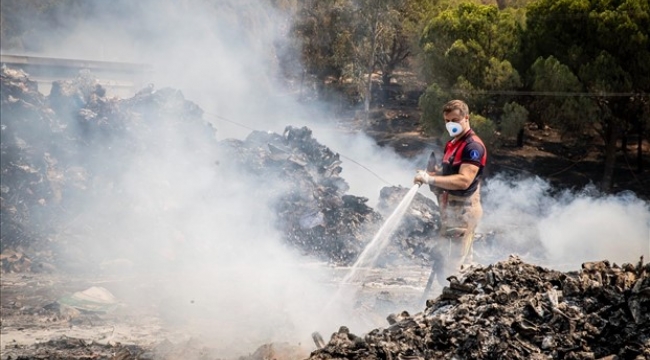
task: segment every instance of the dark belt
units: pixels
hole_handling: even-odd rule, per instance
[[[469,198],[468,200],[448,200],[448,205],[453,206],[461,206],[470,204]]]

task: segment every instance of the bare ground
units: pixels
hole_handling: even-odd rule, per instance
[[[539,129],[533,123],[525,128],[524,143],[522,147],[517,147],[514,140],[506,141],[497,147],[488,148],[489,155],[487,171],[487,177],[502,173],[520,176],[538,176],[548,181],[559,190],[563,189],[580,190],[590,184],[598,186],[604,173],[602,149],[603,145],[593,142],[577,145],[571,144],[564,139],[559,132],[551,128]],[[382,146],[389,146],[404,157],[416,156],[426,149],[443,147],[445,139],[428,136],[423,132],[419,121],[420,112],[412,103],[411,106],[397,106],[380,110],[373,113],[368,121],[359,126]],[[639,199],[650,199],[650,144],[643,142],[643,170],[639,171],[636,156],[637,149],[636,144],[628,144],[627,152],[618,151],[611,193],[633,191]]]
[[[35,273],[3,273],[0,285],[1,342],[0,347],[0,359],[225,359],[220,347],[192,336],[192,332],[160,314],[163,303],[150,291],[158,279],[134,278],[124,275],[117,277],[95,276],[71,277],[65,274]],[[525,145],[520,148],[507,144],[499,149],[490,149],[491,158],[489,175],[504,172],[544,177],[561,188],[580,188],[600,177],[602,168],[596,146],[589,146],[574,154],[569,153],[558,134],[549,129],[543,130],[530,128],[526,130]],[[442,140],[424,136],[420,128],[418,111],[411,108],[383,109],[367,122],[355,121],[349,125],[361,128],[383,146],[390,146],[405,157],[412,157]],[[359,310],[379,319],[390,311],[420,295],[429,269],[414,269],[407,277],[394,274],[377,274],[367,281]],[[57,300],[94,286],[100,286],[109,290],[119,301],[119,305],[106,312],[82,311],[57,304]],[[271,359],[282,360],[305,359],[314,348],[313,344],[270,343],[266,344],[245,344],[247,348],[257,349],[230,358],[244,360]],[[644,199],[650,198],[650,175],[647,171],[639,173],[631,163],[630,156],[619,155],[614,191],[631,190]],[[133,290],[154,296],[134,298],[128,296]]]
[[[175,315],[168,310],[180,306],[176,300],[160,296],[162,288],[173,288],[175,284],[159,276],[91,274],[72,277],[66,274],[3,273],[0,285],[2,289],[0,312],[2,322],[1,337],[1,359],[118,359],[197,360],[201,359],[276,360],[292,360],[305,359],[316,347],[315,343],[284,342],[254,343],[243,337],[235,343],[219,341],[214,335],[237,324],[206,323],[214,311],[228,311],[228,309],[208,309],[193,301],[183,304],[184,308],[195,307],[194,312],[180,311]],[[427,268],[415,266],[401,269],[375,269],[365,274],[362,286],[355,286],[355,311],[370,328],[385,326],[387,314],[404,310],[407,305],[419,301],[428,272]],[[107,290],[115,297],[116,303],[101,309],[90,309],[84,304],[69,305],[70,295],[97,287]],[[347,268],[336,269],[339,278],[346,274]],[[328,339],[330,334],[322,333],[323,338]],[[250,328],[252,334],[260,329]],[[281,332],[283,327],[278,326],[276,331]],[[322,284],[334,288],[335,284]]]

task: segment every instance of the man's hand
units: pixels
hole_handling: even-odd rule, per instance
[[[416,175],[413,180],[414,184],[420,184],[418,185],[428,184],[432,184],[433,182],[433,176],[430,176],[426,171],[422,170],[418,170]]]

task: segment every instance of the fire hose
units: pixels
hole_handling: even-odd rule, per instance
[[[421,302],[425,302],[428,294],[431,289],[434,279],[439,270],[444,267],[444,259],[441,254],[439,254],[436,247],[433,246],[430,259],[431,261],[431,271],[424,290]],[[435,172],[439,167],[436,156],[434,151],[432,151],[428,159],[426,171],[429,172]],[[434,185],[429,185],[430,189],[434,194],[433,198],[435,203],[440,209],[442,211],[443,209],[441,208],[434,190]]]

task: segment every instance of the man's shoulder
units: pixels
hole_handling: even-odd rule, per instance
[[[467,139],[464,149],[464,152],[471,151],[469,150],[474,150],[482,152],[486,152],[486,148],[482,141],[478,136],[474,135]]]
[[[477,142],[472,142],[474,143],[468,143],[463,150],[463,158],[468,159],[474,161],[478,161],[483,157],[486,152],[485,147],[481,144]]]

